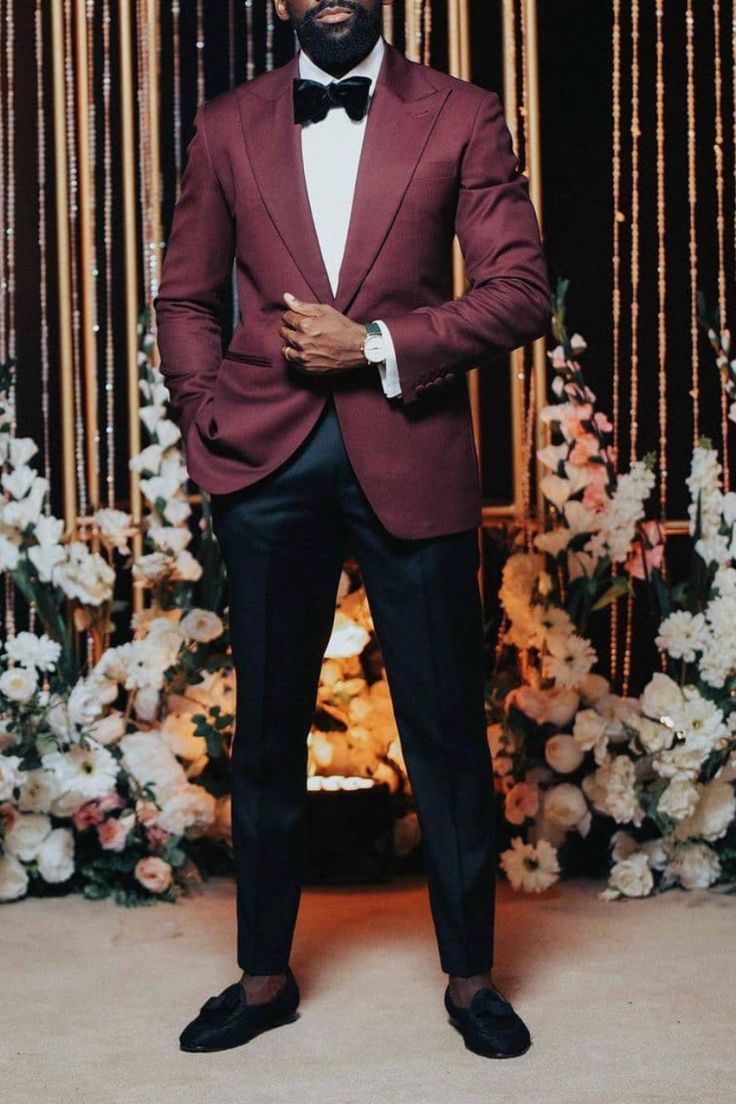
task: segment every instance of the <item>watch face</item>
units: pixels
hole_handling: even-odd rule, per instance
[[[364,344],[364,352],[366,359],[373,363],[383,361],[385,358],[384,343],[381,335],[369,335]]]

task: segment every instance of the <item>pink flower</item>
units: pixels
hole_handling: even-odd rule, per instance
[[[73,822],[77,830],[81,832],[90,827],[101,824],[104,817],[97,801],[90,801],[83,805],[73,816]]]
[[[589,477],[583,496],[582,503],[586,509],[599,510],[605,506],[608,500],[608,474],[606,468],[600,464],[589,464],[585,466]]]
[[[641,538],[634,543],[624,568],[631,576],[642,580],[646,579],[652,570],[660,568],[662,564],[665,550],[663,529],[657,521],[652,520],[642,522],[639,527]]]
[[[604,412],[599,411],[594,414],[593,420],[598,430],[602,433],[609,433],[613,431],[613,426],[607,416]]]
[[[156,824],[151,824],[146,827],[146,837],[149,847],[153,850],[160,848],[170,837],[170,833]]]
[[[167,862],[155,856],[149,856],[139,860],[134,869],[134,875],[141,885],[152,893],[164,893],[172,883],[172,868]]]
[[[587,431],[581,423],[591,420],[592,408],[590,404],[583,404],[576,406],[566,404],[560,407],[560,419],[561,431],[567,440],[574,439],[584,435]]]
[[[147,800],[139,799],[136,803],[136,814],[140,823],[146,825],[155,821],[159,811],[155,803]]]
[[[590,458],[598,455],[600,450],[598,439],[591,433],[584,433],[576,438],[575,444],[572,449],[569,458],[572,463],[584,465],[587,464]]]
[[[100,798],[98,802],[101,812],[106,813],[111,812],[117,809],[123,808],[125,803],[122,797],[114,790]]]
[[[103,849],[119,852],[124,850],[128,834],[136,819],[132,813],[127,816],[118,818],[110,817],[98,826],[97,830],[100,843]]]
[[[8,802],[3,802],[0,806],[0,822],[4,827],[6,833],[10,831],[16,824],[20,815],[17,809],[13,805]]]
[[[505,797],[504,810],[506,818],[510,823],[520,825],[528,817],[533,817],[539,809],[539,792],[537,787],[525,782],[519,782],[508,791]]]

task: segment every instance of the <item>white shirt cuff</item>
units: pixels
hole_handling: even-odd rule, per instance
[[[394,397],[401,394],[401,388],[398,370],[396,353],[389,329],[382,321],[376,320],[386,345],[386,361],[378,364],[378,368],[382,386],[386,397]]]

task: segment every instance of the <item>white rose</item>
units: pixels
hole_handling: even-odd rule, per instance
[[[174,835],[182,835],[187,828],[207,826],[215,820],[215,798],[201,786],[187,784],[180,790],[171,794],[163,803],[157,821],[160,827]]]
[[[213,611],[202,609],[191,609],[182,619],[180,624],[188,639],[201,643],[208,643],[222,635],[224,628],[221,618]]]
[[[118,711],[113,711],[109,714],[95,721],[90,728],[90,732],[94,739],[105,746],[115,743],[126,733],[126,721],[124,715]]]
[[[667,787],[660,795],[657,806],[658,810],[676,820],[680,821],[691,814],[698,803],[698,790],[692,782],[684,778],[677,778],[672,779]]]
[[[584,757],[584,752],[573,736],[568,734],[558,734],[551,737],[546,741],[544,750],[546,762],[556,771],[564,774],[573,772],[579,767]]]
[[[672,860],[668,865],[665,873],[667,881],[677,880],[685,889],[707,888],[717,880],[721,871],[721,866],[718,857],[714,851],[704,843],[689,843],[678,848]]]
[[[141,786],[152,785],[160,803],[164,802],[168,796],[179,791],[186,786],[186,776],[181,765],[155,732],[139,732],[128,734],[122,738],[119,745],[123,754],[123,764]]]
[[[678,715],[683,705],[683,696],[678,684],[668,676],[660,672],[656,672],[640,697],[641,710],[649,717],[659,721],[668,718],[664,723],[669,727]]]
[[[103,709],[103,703],[94,685],[83,680],[79,680],[72,689],[68,701],[68,710],[69,718],[72,722],[81,726],[91,725],[100,715]]]
[[[651,891],[654,884],[653,876],[645,852],[637,851],[614,865],[609,878],[609,890],[603,892],[605,896],[611,896],[646,897]]]
[[[0,677],[0,691],[10,700],[22,703],[29,701],[38,687],[37,674],[36,670],[21,666],[17,666],[7,669]]]
[[[52,830],[41,845],[37,860],[39,872],[44,881],[48,883],[61,883],[67,881],[74,872],[74,838],[71,830],[64,828],[58,828]]]
[[[572,828],[585,816],[588,810],[584,795],[579,787],[568,783],[562,783],[546,791],[544,798],[543,811],[544,817],[554,824],[567,828]]]
[[[11,901],[23,897],[27,890],[29,878],[25,869],[18,859],[11,855],[1,855],[0,860],[0,901]]]
[[[59,785],[54,773],[42,769],[37,769],[27,773],[21,787],[18,802],[18,808],[24,812],[48,813],[51,809],[52,803],[59,795]]]
[[[12,826],[6,832],[4,839],[4,844],[8,852],[14,855],[19,859],[28,862],[35,860],[43,842],[51,830],[51,821],[46,815],[35,813],[27,813],[18,817]]]

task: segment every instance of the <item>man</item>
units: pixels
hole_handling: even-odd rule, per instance
[[[307,737],[344,556],[353,551],[361,565],[418,812],[441,966],[448,975],[444,1006],[470,1049],[493,1058],[521,1054],[531,1043],[527,1027],[492,981],[495,874],[492,762],[486,738],[481,602],[477,583],[480,494],[465,370],[542,335],[549,319],[549,286],[537,222],[496,94],[408,60],[381,37],[381,0],[275,0],[276,14],[293,25],[301,48],[291,61],[205,103],[197,112],[156,304],[161,367],[184,440],[189,474],[212,498],[213,526],[223,551],[230,589],[230,634],[237,681],[236,729],[231,762],[234,855],[236,860],[239,980],[205,1003],[179,1039],[183,1050],[218,1050],[244,1043],[260,1031],[295,1018],[300,992],[288,962],[299,901]],[[234,259],[242,318],[223,357],[220,314]],[[454,232],[461,243],[470,289],[453,301],[450,258]]]

